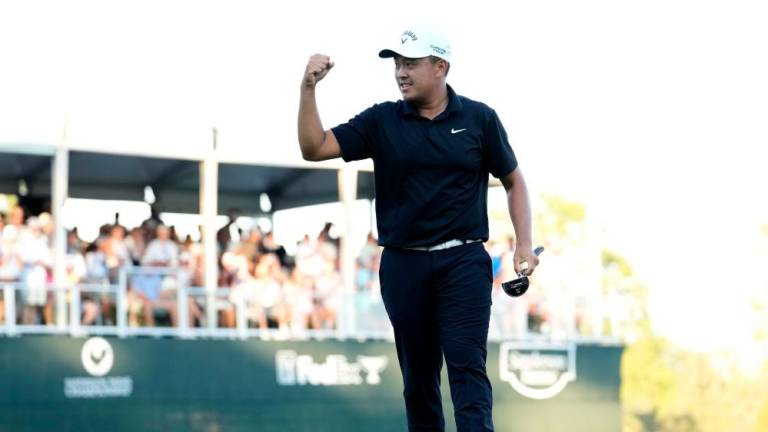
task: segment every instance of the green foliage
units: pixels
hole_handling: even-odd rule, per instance
[[[649,334],[629,346],[625,351],[622,361],[622,384],[621,395],[624,412],[624,432],[768,432],[768,401],[764,394],[768,378],[767,370],[757,376],[753,376],[740,369],[733,354],[723,353],[696,353],[680,349],[664,340]]]
[[[572,224],[580,224],[584,222],[586,211],[583,204],[575,201],[568,201],[558,196],[557,195],[541,195],[541,201],[544,205],[540,212],[535,215],[535,222],[534,226],[541,238],[550,238],[554,236],[563,237],[567,237],[569,228]]]
[[[743,366],[744,355],[731,352],[698,353],[685,350],[653,334],[647,312],[636,316],[635,327],[641,336],[627,346],[622,359],[622,380],[621,397],[623,409],[623,432],[768,432],[768,398],[764,395],[768,385],[768,363],[762,371],[750,371]],[[603,251],[604,287],[616,288],[635,299],[637,307],[647,311],[645,287],[634,278],[630,264],[619,255],[610,251]],[[765,340],[768,329],[758,327],[754,336],[755,344]],[[764,315],[767,309],[762,301],[754,301],[752,305],[756,315]],[[755,350],[754,355],[760,355],[761,350]]]
[[[632,276],[633,271],[627,260],[623,257],[616,253],[612,251],[606,250],[602,250],[602,265],[604,270],[617,269],[621,276],[628,277]]]
[[[647,415],[674,404],[677,392],[677,378],[672,359],[669,355],[670,345],[666,340],[646,335],[626,348],[622,359],[621,368],[622,382],[621,397],[624,408],[632,415]]]
[[[755,424],[754,432],[768,432],[768,397],[765,397],[759,410],[757,416]]]

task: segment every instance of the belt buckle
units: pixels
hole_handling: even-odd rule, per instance
[[[447,249],[465,244],[466,244],[466,241],[456,239],[452,239],[443,243],[427,248],[428,251],[435,251]]]

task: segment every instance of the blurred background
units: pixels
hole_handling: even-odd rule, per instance
[[[487,103],[500,114],[529,185],[534,212],[535,242],[546,248],[527,295],[513,300],[502,293],[500,283],[513,277],[514,235],[499,182],[489,188],[490,251],[495,278],[489,352],[498,430],[671,431],[768,431],[768,202],[766,198],[768,147],[768,6],[759,1],[420,2],[409,4],[331,0],[324,2],[101,1],[0,1],[0,389],[0,431],[37,430],[406,430],[391,330],[379,296],[374,187],[371,161],[307,163],[300,158],[295,129],[300,79],[310,54],[328,53],[337,65],[318,87],[318,102],[325,128],[337,125],[378,101],[399,99],[391,62],[377,58],[377,51],[413,23],[440,26],[453,39],[454,59],[448,81],[459,94]]]

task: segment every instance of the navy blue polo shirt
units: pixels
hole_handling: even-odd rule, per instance
[[[412,105],[402,100],[377,104],[365,110],[347,122],[331,129],[340,144],[343,160],[348,161],[372,158],[374,163],[377,220],[380,246],[397,248],[431,246],[453,239],[488,239],[487,196],[489,173],[500,179],[517,168],[516,158],[508,142],[506,133],[495,111],[486,105],[458,95],[448,86],[449,102],[445,111],[432,120],[422,117]]]

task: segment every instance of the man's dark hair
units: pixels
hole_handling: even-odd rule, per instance
[[[441,60],[446,62],[446,71],[445,75],[447,76],[450,69],[450,63],[446,60],[439,57],[433,56],[429,56],[431,62],[434,64]]]

